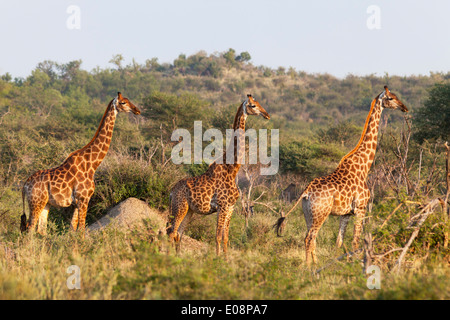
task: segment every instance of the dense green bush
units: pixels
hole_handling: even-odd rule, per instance
[[[280,168],[282,173],[292,172],[310,177],[315,177],[331,173],[336,167],[339,161],[345,154],[336,144],[323,144],[315,142],[305,141],[292,141],[280,145]]]
[[[131,196],[142,200],[146,202],[151,206],[160,210],[168,209],[170,188],[179,176],[184,174],[178,168],[171,164],[164,167],[157,165],[155,166],[127,155],[118,155],[107,158],[97,172],[95,177],[96,185],[96,189],[92,198],[91,198],[89,211],[93,214],[94,218],[98,218],[108,209]]]
[[[435,84],[432,88],[429,89],[427,100],[424,103],[423,107],[417,110],[414,117],[416,129],[414,135],[417,140],[421,142],[425,139],[435,139],[440,138],[445,141],[450,141],[450,83],[445,82]]]
[[[151,119],[155,123],[168,125],[169,127],[174,129],[178,128],[193,129],[194,121],[199,120],[207,123],[208,118],[205,119],[205,112],[208,106],[207,102],[199,98],[196,94],[184,93],[178,96],[176,95],[160,92],[152,92],[144,101],[144,105],[145,111],[143,115]]]

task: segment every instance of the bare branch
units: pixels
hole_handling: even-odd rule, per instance
[[[399,257],[394,268],[395,269],[397,270],[397,274],[401,269],[401,266],[404,258],[409,248],[414,240],[417,236],[419,232],[421,227],[426,220],[428,216],[434,212],[434,209],[436,205],[440,204],[440,203],[439,199],[435,199],[430,202],[420,211],[421,215],[412,234],[410,238],[403,249],[402,252]]]
[[[394,252],[401,251],[404,249],[402,248],[397,248],[390,250],[382,254],[375,255],[372,257],[377,258],[381,258],[385,256]]]
[[[0,118],[0,124],[2,124],[3,120],[6,115],[10,113],[10,108],[8,105],[8,109],[7,112],[3,114]]]
[[[256,201],[253,201],[254,204],[257,204],[262,205],[266,207],[272,211],[273,212],[277,214],[279,214],[279,212],[278,212],[270,206],[265,203],[260,202]]]
[[[395,213],[396,212],[397,212],[404,203],[403,202],[399,204],[388,216],[384,221],[380,227],[379,230],[383,228],[390,219]]]

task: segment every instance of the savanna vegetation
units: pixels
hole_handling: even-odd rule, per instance
[[[181,54],[171,63],[160,63],[157,58],[125,65],[121,54],[111,57],[111,68],[84,70],[80,60],[63,63],[43,60],[25,79],[4,73],[0,80],[0,299],[14,299],[450,299],[450,251],[448,247],[449,222],[448,213],[449,186],[447,149],[444,142],[450,140],[450,73],[409,76],[377,75],[358,76],[350,75],[340,79],[328,74],[311,74],[285,67],[276,69],[252,65],[249,52],[230,51],[209,55],[203,52],[188,56]],[[150,241],[149,229],[120,231],[112,229],[82,237],[68,230],[72,209],[51,209],[48,235],[20,234],[19,227],[22,210],[21,187],[28,176],[37,170],[58,166],[73,151],[87,144],[94,134],[107,104],[120,91],[143,110],[140,116],[119,114],[110,151],[95,175],[96,190],[90,202],[86,223],[97,221],[109,208],[130,197],[139,198],[161,212],[167,212],[170,187],[181,178],[202,173],[208,165],[175,165],[170,160],[172,146],[171,133],[178,128],[193,130],[194,121],[201,119],[203,130],[214,127],[223,131],[231,127],[237,108],[247,93],[251,93],[271,115],[271,121],[252,117],[247,124],[248,128],[280,129],[280,170],[275,176],[257,177],[253,165],[243,166],[239,181],[242,197],[238,201],[230,226],[230,251],[227,263],[215,254],[215,215],[195,219],[186,232],[190,237],[212,246],[208,252],[186,252],[178,256],[173,252],[163,252],[155,241]],[[272,229],[280,211],[291,206],[281,196],[281,191],[293,182],[300,191],[312,178],[329,173],[336,167],[341,157],[353,148],[359,139],[372,99],[383,90],[385,84],[410,108],[407,115],[387,109],[383,114],[377,154],[368,181],[372,194],[363,233],[369,242],[364,250],[350,255],[352,229],[349,225],[343,249],[335,249],[339,220],[330,216],[318,235],[317,252],[319,264],[311,269],[304,264],[304,238],[307,228],[300,208],[291,215],[283,237],[277,237]],[[362,261],[369,257],[382,271],[381,290],[368,290]],[[66,269],[71,265],[78,265],[82,273],[82,290],[68,290]]]

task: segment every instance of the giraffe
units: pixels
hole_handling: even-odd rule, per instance
[[[266,119],[270,119],[269,115],[263,107],[248,93],[246,100],[240,106],[237,111],[234,121],[233,128],[234,132],[238,132],[237,136],[234,134],[234,143],[229,146],[227,151],[223,155],[221,163],[216,160],[209,167],[205,173],[199,176],[182,179],[175,184],[170,193],[170,211],[167,232],[170,240],[175,242],[176,252],[180,252],[180,244],[182,235],[185,229],[194,213],[207,215],[218,212],[217,218],[216,237],[216,254],[220,255],[221,243],[223,240],[223,251],[226,257],[228,239],[229,225],[234,206],[239,196],[239,192],[236,184],[235,179],[240,167],[245,148],[245,137],[244,133],[246,120],[248,115],[261,115]],[[227,163],[226,158],[232,151],[234,158],[232,163]]]
[[[282,214],[275,225],[277,234],[280,235],[285,226],[286,218],[301,201],[308,231],[305,239],[306,263],[310,264],[310,256],[315,264],[317,261],[315,253],[316,237],[323,223],[329,215],[340,216],[340,225],[336,243],[337,247],[341,247],[348,222],[351,216],[355,214],[354,232],[352,246],[355,251],[358,247],[362,228],[363,219],[365,215],[366,207],[370,197],[370,192],[366,182],[369,170],[374,159],[377,145],[378,128],[382,111],[386,108],[391,109],[399,109],[403,112],[408,112],[407,107],[385,86],[383,91],[373,99],[369,113],[366,120],[362,135],[356,147],[342,158],[336,170],[328,175],[314,179],[306,188],[286,215]]]
[[[92,140],[84,147],[71,153],[61,165],[55,168],[37,171],[28,178],[24,184],[22,191],[23,211],[21,218],[21,231],[34,230],[37,224],[37,231],[41,234],[46,234],[48,212],[51,206],[58,207],[65,207],[74,206],[74,211],[71,223],[71,229],[84,231],[86,214],[89,201],[95,189],[94,180],[95,172],[107,154],[111,141],[117,112],[132,112],[137,115],[141,111],[118,91],[118,96],[111,100],[107,107],[99,126]],[[27,200],[30,212],[28,222],[25,212],[25,196]]]

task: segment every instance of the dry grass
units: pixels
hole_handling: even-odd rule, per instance
[[[272,212],[260,210],[250,219],[248,230],[244,226],[244,218],[235,211],[230,225],[230,247],[228,259],[215,256],[215,215],[197,218],[190,225],[183,240],[182,252],[178,257],[164,235],[157,237],[161,225],[155,219],[146,219],[134,226],[111,226],[95,232],[89,232],[83,240],[79,234],[68,231],[56,224],[57,220],[50,221],[48,237],[35,234],[20,235],[17,224],[20,215],[12,214],[0,221],[0,299],[276,299],[449,299],[450,270],[446,254],[409,255],[408,259],[416,263],[414,269],[408,269],[396,275],[382,265],[382,290],[369,290],[366,285],[367,276],[362,273],[361,255],[329,264],[333,260],[344,253],[344,249],[336,249],[335,244],[339,220],[330,216],[319,233],[317,247],[318,265],[310,268],[305,265],[304,247],[303,240],[306,230],[305,222],[299,211],[291,215],[283,237],[277,237],[271,228],[276,219]],[[67,268],[74,264],[80,268],[81,289],[69,290],[67,286]],[[351,248],[352,226],[350,224],[344,243]],[[311,271],[327,266],[318,276]]]

